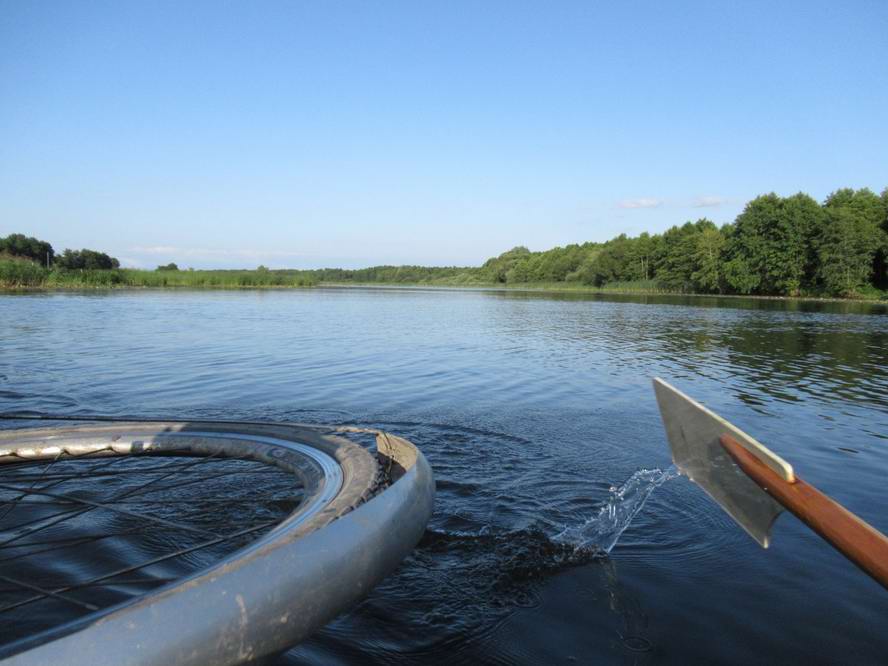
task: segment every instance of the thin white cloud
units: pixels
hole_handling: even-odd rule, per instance
[[[708,207],[717,207],[727,203],[727,199],[720,196],[699,196],[692,205],[697,208]]]
[[[655,198],[642,197],[637,199],[625,200],[619,202],[619,207],[625,209],[634,209],[657,208],[663,204],[663,200]]]

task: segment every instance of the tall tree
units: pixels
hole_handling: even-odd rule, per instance
[[[755,293],[790,295],[796,295],[800,292],[807,270],[811,270],[811,257],[810,240],[813,233],[812,228],[817,225],[819,207],[813,199],[800,193],[786,200],[773,193],[756,198],[747,204],[743,212],[737,218],[731,239],[730,258],[734,263],[728,272],[728,280],[733,282],[732,286],[739,291],[749,290]]]
[[[629,249],[632,279],[649,280],[652,276],[652,267],[651,263],[654,244],[649,233],[643,232],[637,239],[630,239],[631,244]]]
[[[702,228],[696,235],[694,243],[694,263],[695,269],[691,276],[696,291],[705,292],[716,292],[721,293],[723,282],[722,268],[723,262],[723,252],[725,244],[725,236],[713,225]]]
[[[876,254],[874,265],[874,282],[877,287],[881,289],[888,289],[888,186],[882,192],[880,198],[883,209],[883,219],[880,226],[882,230],[880,247]]]
[[[824,208],[843,208],[847,209],[873,226],[880,227],[885,223],[885,217],[886,213],[884,200],[867,188],[863,188],[856,191],[850,188],[843,188],[831,193],[824,203]]]
[[[717,253],[710,256],[710,250],[715,251],[715,246],[722,243],[715,238],[721,234],[712,221],[704,218],[694,223],[688,222],[681,227],[672,227],[663,234],[656,269],[658,282],[669,288],[685,291],[714,291],[717,287],[712,281],[712,273],[718,269],[712,264],[721,260]],[[702,278],[707,284],[700,282],[697,278]],[[700,262],[706,263],[705,268]]]
[[[877,272],[882,268],[879,255],[885,246],[885,233],[884,228],[886,213],[884,201],[880,197],[867,188],[856,190],[845,188],[833,192],[823,204],[827,215],[827,225],[822,236],[819,254],[821,275],[825,287],[832,293],[839,295],[854,295],[871,280],[878,283],[881,277]]]
[[[33,237],[28,237],[23,234],[15,233],[4,238],[0,238],[0,254],[4,253],[14,256],[23,257],[45,265],[51,264],[55,257],[55,253],[50,243],[39,240]]]
[[[786,220],[785,225],[795,236],[794,245],[802,255],[803,262],[801,274],[796,284],[788,283],[786,293],[790,295],[798,295],[802,289],[812,289],[816,283],[818,270],[818,251],[819,239],[822,235],[825,222],[825,216],[823,208],[811,197],[802,193],[798,193],[783,200],[783,215]]]
[[[519,262],[529,257],[531,253],[525,246],[517,246],[493,258],[488,259],[482,267],[482,271],[490,281],[504,283],[507,279],[507,273]]]
[[[88,249],[76,250],[66,249],[57,261],[58,265],[62,268],[69,269],[83,269],[102,270],[115,269],[119,267],[119,261],[115,258],[111,257],[104,253]]]
[[[821,244],[819,249],[820,273],[823,285],[829,293],[839,296],[854,296],[868,281],[872,274],[873,258],[881,240],[876,232],[880,231],[860,215],[856,215],[852,209],[847,207],[834,206],[826,209],[827,217]]]

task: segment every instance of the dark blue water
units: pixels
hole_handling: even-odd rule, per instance
[[[291,420],[378,426],[403,435],[420,445],[435,469],[438,490],[435,516],[417,552],[364,602],[279,660],[283,663],[682,663],[881,663],[888,652],[888,594],[788,515],[778,519],[771,549],[763,551],[696,487],[681,477],[657,487],[607,558],[593,557],[587,547],[606,536],[593,521],[613,492],[641,469],[667,469],[671,461],[649,380],[661,376],[754,435],[793,463],[798,473],[883,531],[888,529],[888,313],[884,306],[679,298],[615,298],[476,291],[318,289],[301,291],[135,292],[0,295],[0,410]]]

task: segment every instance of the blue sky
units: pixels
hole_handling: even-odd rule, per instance
[[[733,220],[745,201],[761,193],[806,191],[820,200],[836,187],[888,187],[888,1],[843,2],[366,2],[0,2],[0,7],[0,235],[20,231],[65,247],[103,249],[130,265],[154,266],[171,260],[196,267],[269,265],[275,267],[360,266],[384,263],[476,264],[519,243],[536,249],[667,228],[704,215],[720,223]]]

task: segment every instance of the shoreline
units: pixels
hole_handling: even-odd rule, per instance
[[[90,292],[103,291],[216,291],[273,290],[277,291],[303,289],[401,289],[443,291],[477,291],[584,294],[592,295],[686,297],[697,299],[745,299],[767,301],[828,303],[841,303],[888,306],[888,299],[765,295],[717,294],[694,293],[659,290],[605,289],[583,286],[566,286],[545,283],[539,284],[529,283],[512,285],[492,284],[458,285],[418,283],[385,283],[322,282],[312,285],[176,285],[156,286],[122,285],[0,286],[0,295],[22,293],[59,292],[63,293],[82,291]]]
[[[16,293],[52,292],[103,291],[229,291],[256,290],[292,290],[316,288],[321,285],[177,285],[155,286],[129,285],[64,285],[42,286],[8,286],[0,285],[0,295]]]
[[[443,285],[416,283],[350,283],[322,282],[315,286],[322,288],[367,288],[390,289],[396,288],[436,290],[522,292],[537,293],[567,293],[624,296],[652,296],[727,299],[747,299],[769,301],[837,303],[848,303],[878,305],[888,305],[888,299],[824,297],[812,296],[750,295],[732,294],[712,294],[658,290],[604,289],[589,287],[562,287],[557,285],[539,284],[493,285]]]

